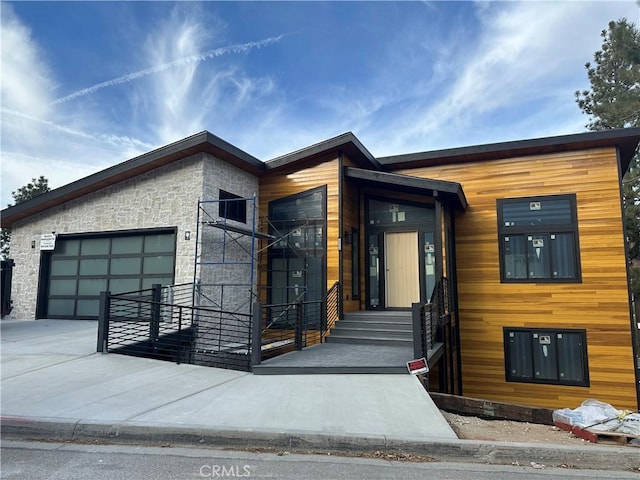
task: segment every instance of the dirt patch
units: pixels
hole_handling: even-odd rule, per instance
[[[460,439],[491,441],[498,441],[522,443],[536,443],[570,445],[594,445],[589,442],[574,436],[569,432],[560,429],[554,426],[522,422],[502,420],[486,420],[478,417],[462,415],[441,411],[443,415]],[[596,445],[610,445],[621,446],[614,441],[608,441],[606,439]]]

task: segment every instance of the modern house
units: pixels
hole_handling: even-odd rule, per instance
[[[640,142],[639,127],[375,158],[351,132],[265,162],[205,131],[132,159],[2,211],[2,227],[12,228],[11,257],[14,261],[12,317],[20,318],[97,319],[101,291],[126,292],[147,288],[153,284],[172,285],[193,282],[211,286],[206,298],[220,307],[238,309],[255,299],[274,304],[300,299],[320,301],[333,286],[339,286],[342,318],[370,315],[402,316],[445,291],[450,312],[444,341],[447,361],[433,366],[441,370],[438,388],[449,393],[552,408],[575,406],[591,396],[623,408],[637,409],[640,401],[640,335],[631,310],[622,211],[621,180]],[[234,233],[220,258],[212,249],[220,234]]]

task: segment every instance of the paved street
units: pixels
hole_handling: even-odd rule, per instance
[[[404,462],[375,459],[316,455],[273,454],[182,448],[154,448],[135,446],[80,445],[56,443],[2,442],[2,480],[17,480],[43,478],[54,480],[84,480],[90,478],[105,480],[138,480],[142,479],[167,480],[219,478],[244,478],[294,480],[423,480],[427,478],[434,480],[454,479],[459,480],[530,480],[603,479],[602,471],[551,468],[543,465],[509,466],[431,462]],[[638,473],[609,471],[605,474],[608,479],[638,479]]]
[[[256,376],[248,373],[109,354],[95,354],[96,326],[95,322],[59,321],[1,321],[2,347],[1,415],[3,448],[9,440],[41,440],[70,442],[51,453],[28,453],[47,449],[45,442],[35,449],[9,449],[3,456],[3,478],[13,472],[14,478],[31,478],[26,474],[41,461],[44,468],[56,469],[58,464],[67,466],[64,474],[43,478],[95,478],[83,468],[97,468],[93,457],[84,458],[71,443],[112,443],[146,445],[175,445],[241,449],[257,447],[294,451],[387,452],[407,452],[443,461],[474,463],[481,472],[481,464],[528,465],[532,462],[548,466],[567,464],[583,468],[630,471],[640,466],[638,450],[632,447],[574,446],[459,440],[416,379],[408,375],[295,375]],[[103,457],[115,478],[134,478],[124,466],[131,458]],[[172,472],[176,478],[192,478],[200,472],[180,461],[183,469],[159,468],[159,473]],[[312,463],[288,475],[284,469],[282,478],[314,478]],[[137,458],[143,468],[152,468],[146,478],[155,478],[153,467],[162,461]],[[319,478],[339,478],[331,466],[317,474]],[[405,464],[374,463],[377,468],[406,468]],[[381,469],[380,476],[367,478],[401,478]],[[464,478],[457,474],[443,473],[442,478]],[[436,468],[421,463],[413,469]],[[173,455],[178,449],[159,450]],[[136,447],[123,447],[129,455]],[[360,469],[350,477],[359,479]]]

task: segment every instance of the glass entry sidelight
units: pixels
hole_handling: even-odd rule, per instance
[[[412,303],[420,301],[420,289],[418,243],[418,232],[388,232],[384,234],[385,242],[385,304],[387,308],[403,308],[410,307]]]
[[[436,251],[434,234],[435,226],[435,211],[432,205],[408,203],[370,198],[367,203],[366,244],[366,304],[368,309],[410,308],[412,303],[428,301],[431,297],[435,284],[437,262],[441,261]]]

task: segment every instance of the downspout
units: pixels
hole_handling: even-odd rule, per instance
[[[639,411],[640,409],[640,319],[636,318],[634,322],[634,313],[633,295],[631,285],[630,264],[628,254],[628,240],[624,226],[624,217],[625,213],[623,181],[624,172],[622,172],[619,147],[616,150],[616,157],[618,170],[619,188],[621,212],[621,221],[623,224],[623,237],[625,256],[625,263],[627,280],[629,312],[630,317],[631,339],[633,355],[633,363],[635,378],[637,405]],[[635,299],[636,303],[640,299]]]
[[[457,375],[456,389],[458,395],[463,395],[462,368],[460,329],[459,300],[458,293],[457,259],[456,248],[456,218],[455,211],[451,210],[451,236],[450,243],[452,247],[449,254],[452,264],[451,273],[452,271],[452,277],[450,285],[452,292],[453,307],[456,317],[455,329],[456,345],[456,356],[457,368],[456,377]]]

